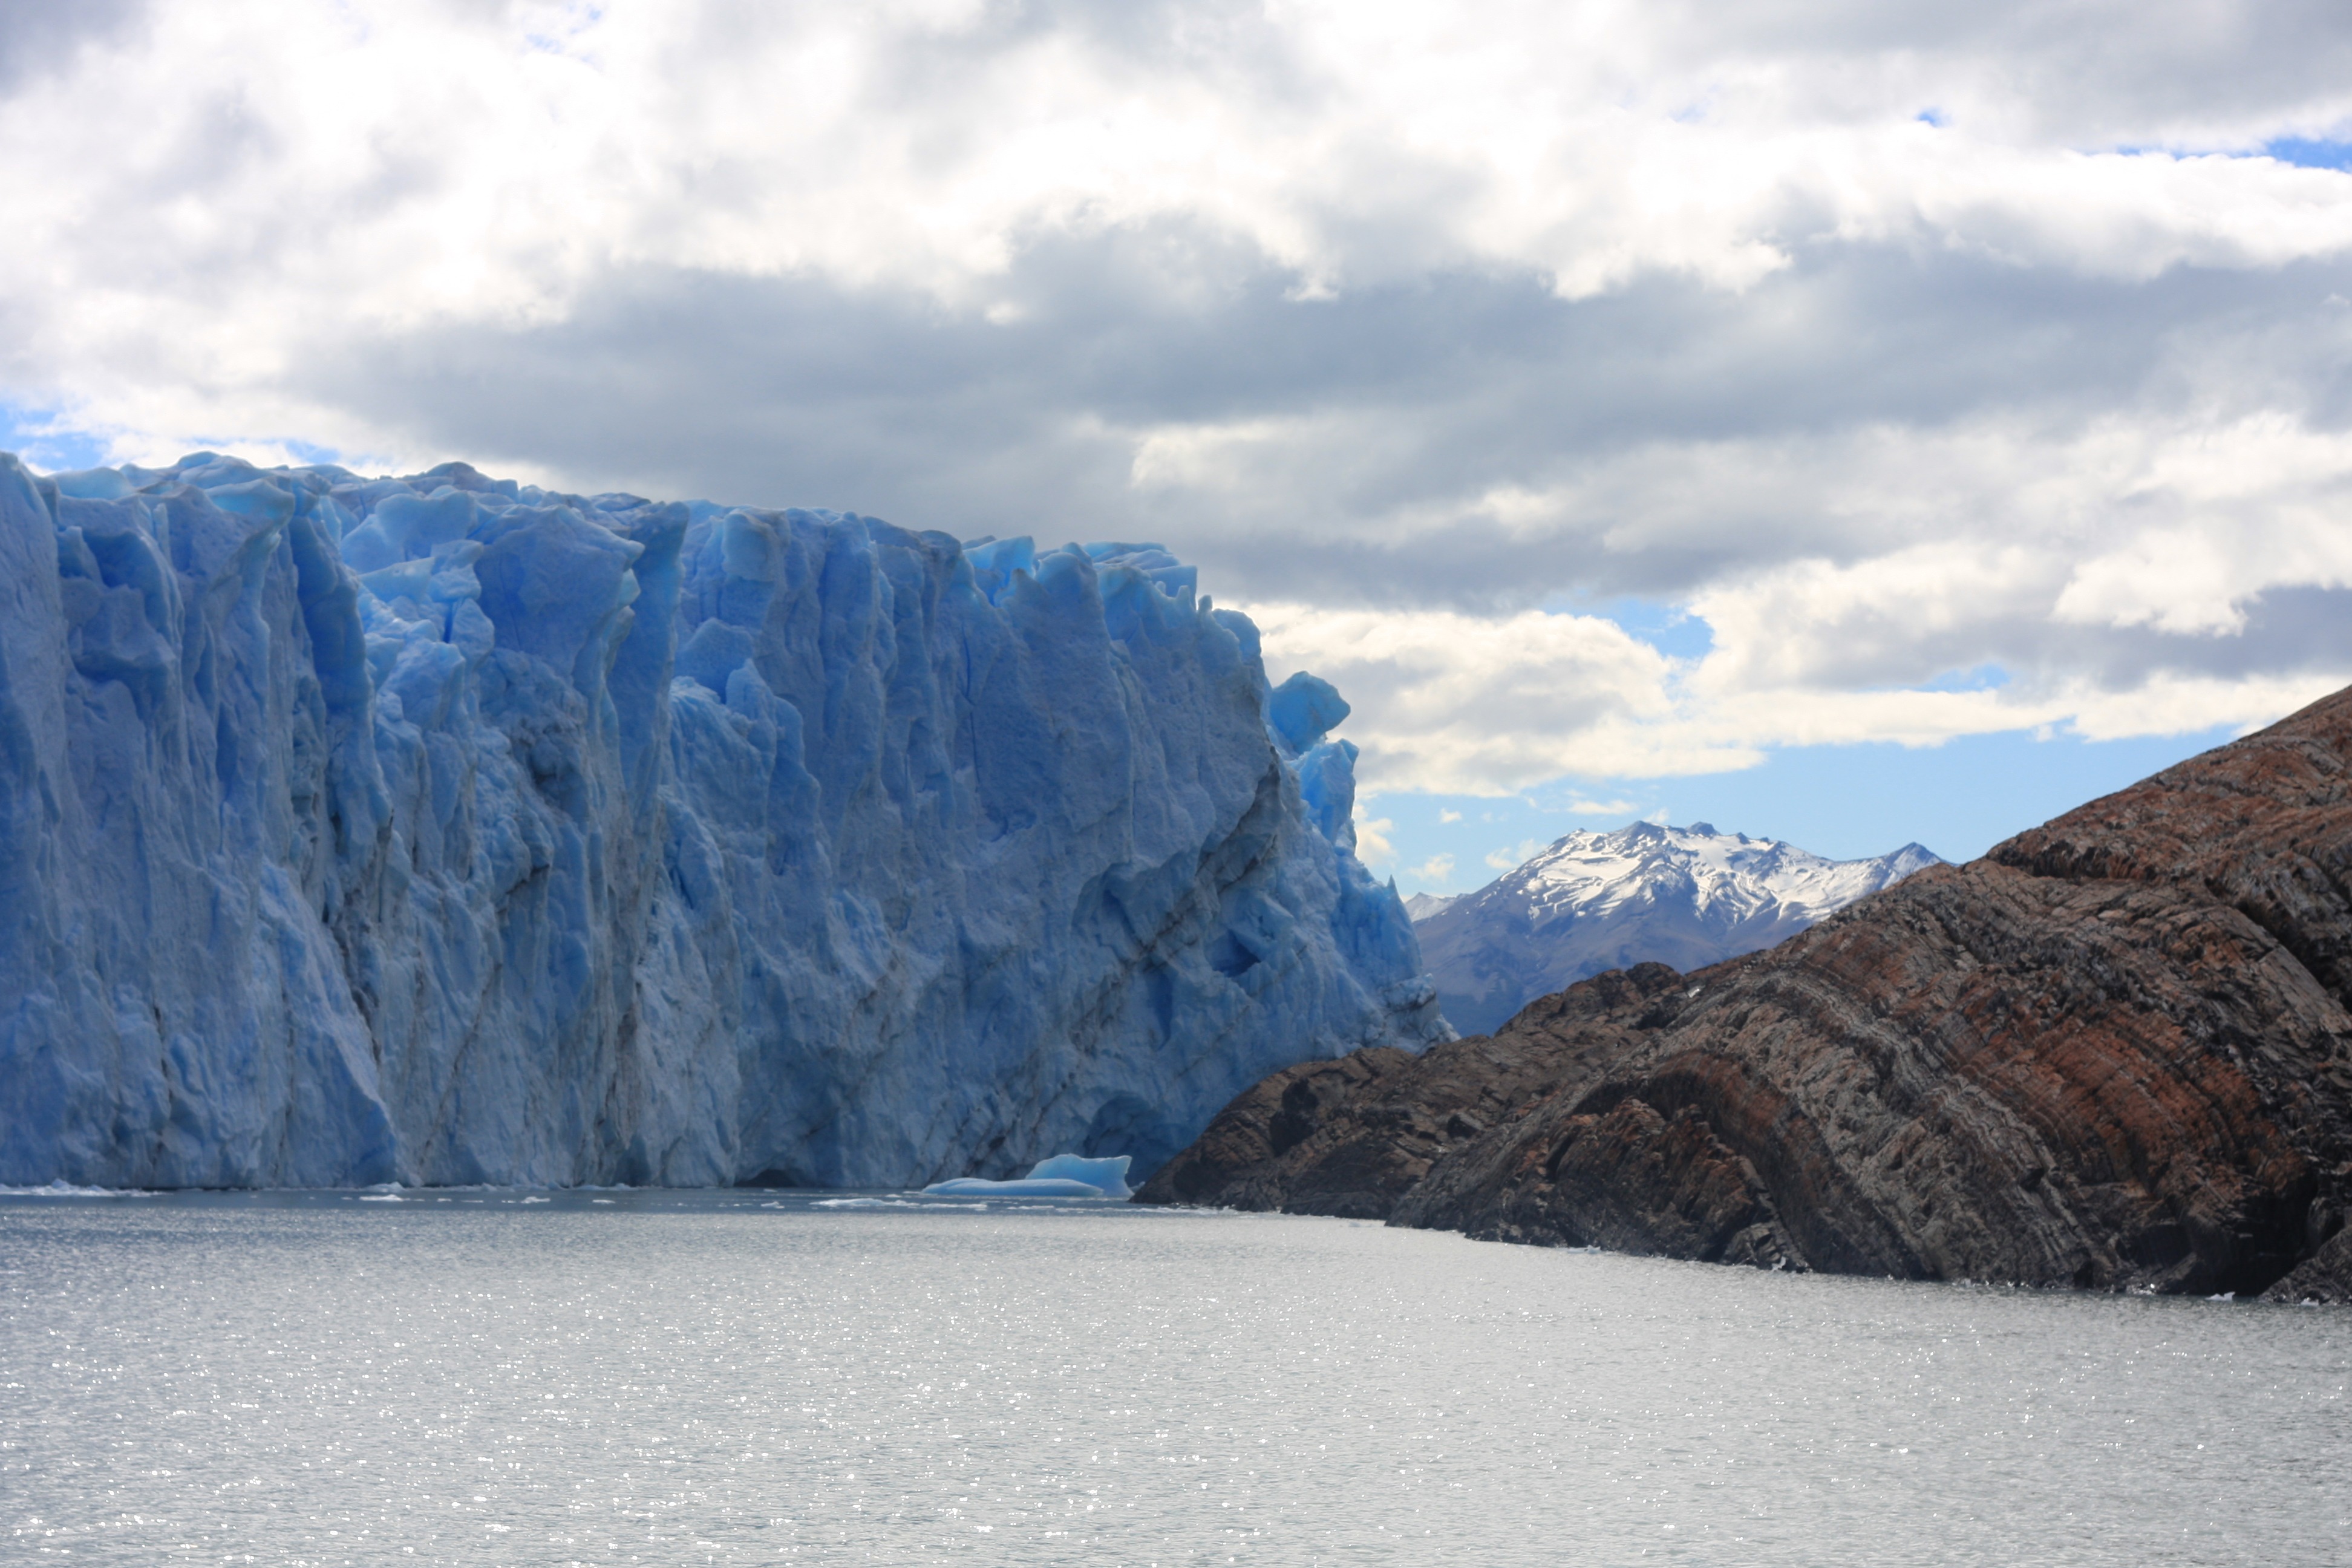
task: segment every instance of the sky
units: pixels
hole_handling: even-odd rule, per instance
[[[1164,542],[1261,626],[1271,675],[1311,668],[1352,701],[1365,854],[1404,889],[1464,890],[1559,833],[1664,815],[1853,857],[1916,841],[1954,858],[2352,682],[2352,12],[2336,0],[2049,0],[1234,5],[906,3],[0,0],[0,444],[44,470],[215,451],[404,472],[448,459],[568,489],[839,508],[958,534]]]

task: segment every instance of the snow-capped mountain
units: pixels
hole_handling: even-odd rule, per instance
[[[1426,920],[1468,895],[1452,894],[1434,894],[1423,891],[1415,893],[1404,899],[1403,905],[1409,918],[1416,923]]]
[[[1873,858],[1836,862],[1782,842],[1720,832],[1703,821],[1682,828],[1641,822],[1612,832],[1573,832],[1486,887],[1423,913],[1408,904],[1447,1020],[1465,1034],[1492,1032],[1528,1002],[1590,975],[1650,960],[1685,971],[1769,946],[1865,895],[1941,859],[1916,843]]]

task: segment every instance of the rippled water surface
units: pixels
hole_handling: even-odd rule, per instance
[[[1506,1247],[1340,1221],[996,1202],[981,1205],[740,1193],[0,1198],[0,1560],[126,1563],[743,1563],[951,1559],[1027,1563],[2343,1563],[2352,1550],[2352,1313],[2234,1303],[2065,1296],[1815,1278]]]

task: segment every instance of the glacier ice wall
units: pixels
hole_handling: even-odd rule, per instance
[[[1146,1172],[1185,1143],[1229,1098],[1279,1065],[1383,1041],[1416,1047],[1446,1034],[1402,908],[1353,858],[1351,747],[1323,738],[1345,703],[1308,676],[1269,692],[1251,624],[1197,595],[1193,573],[1154,546],[960,542],[853,515],[557,495],[449,465],[412,479],[365,480],[336,468],[265,470],[203,453],[166,469],[98,469],[42,479],[0,456],[0,1181],[146,1185],[534,1183],[893,1184],[1020,1171],[1044,1152],[1127,1153]]]

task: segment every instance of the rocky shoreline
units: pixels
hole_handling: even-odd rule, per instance
[[[1847,1273],[2352,1302],[2352,690],[2007,841],[1970,865],[1932,867],[1768,951],[1685,974],[1654,963],[1608,973],[1529,1005],[1498,1031],[1412,1054],[1386,1047],[1283,1069],[1244,1092],[1143,1188],[1139,1200],[1368,1217],[1496,1239]]]

